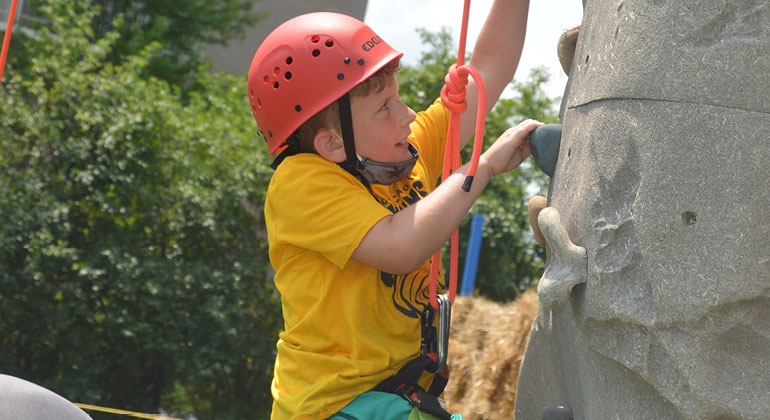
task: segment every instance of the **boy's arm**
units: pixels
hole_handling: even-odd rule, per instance
[[[415,270],[431,257],[447,240],[483,190],[493,175],[509,171],[517,167],[530,153],[527,137],[531,131],[542,123],[529,120],[507,130],[500,136],[480,158],[478,169],[470,193],[461,189],[469,165],[463,166],[440,184],[436,189],[421,200],[391,216],[384,217],[370,229],[352,255],[353,259],[392,274],[405,274]]]
[[[486,109],[488,113],[496,103],[503,91],[512,80],[522,52],[525,36],[529,4],[529,0],[495,0],[492,5],[475,44],[469,63],[479,72],[484,82],[486,90]],[[461,114],[461,129],[460,140],[461,148],[467,144],[475,132],[478,97],[475,83],[470,76],[467,88],[466,98],[468,105],[467,110]]]

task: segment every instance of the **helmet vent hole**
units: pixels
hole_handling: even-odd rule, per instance
[[[253,89],[249,89],[249,90],[250,95],[253,99],[255,96]]]
[[[291,65],[293,63],[293,59],[290,55],[289,57],[287,57],[285,61],[287,65]]]
[[[345,77],[346,76],[342,73],[338,73],[337,78],[339,80],[343,80]]]
[[[302,109],[301,105],[295,105],[295,111],[300,112],[301,112]]]
[[[263,83],[267,84],[268,82],[269,84],[269,76],[265,75],[263,79]]]
[[[273,87],[274,89],[278,89],[279,87],[279,82],[275,81],[277,82],[274,82]]]
[[[312,51],[313,58],[314,57],[318,57],[320,54],[320,50],[316,49]]]
[[[260,108],[262,108],[262,104],[261,99],[258,98],[257,101],[257,106]]]
[[[363,58],[359,58],[357,61],[357,64],[360,65],[364,65],[364,60]]]
[[[314,35],[313,37],[312,35],[311,42],[314,43],[319,43],[320,41],[320,37],[318,35]]]
[[[252,104],[251,107],[254,113],[258,112],[257,111],[256,106],[255,108],[254,104]]]
[[[284,78],[287,80],[290,80],[292,77],[293,76],[291,72],[287,72],[284,74]]]
[[[274,69],[274,73],[275,75],[279,75],[280,73],[280,69],[279,67],[275,67]]]
[[[330,48],[334,46],[334,41],[330,39],[326,41],[325,44],[326,47]]]

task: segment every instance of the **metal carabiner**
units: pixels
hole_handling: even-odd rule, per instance
[[[441,372],[446,367],[449,339],[449,333],[451,317],[451,302],[447,294],[439,294],[437,298],[439,306],[439,323],[437,345],[438,349],[437,354],[437,367],[436,372]]]

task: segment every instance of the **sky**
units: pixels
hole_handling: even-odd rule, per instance
[[[404,53],[403,61],[407,64],[415,64],[421,55],[422,46],[415,29],[422,27],[434,32],[443,27],[449,28],[457,47],[462,20],[463,0],[369,0],[364,20],[370,26],[388,43],[397,50]],[[567,79],[560,66],[556,50],[559,37],[565,31],[580,24],[582,19],[582,0],[531,0],[530,5],[525,43],[521,59],[514,78],[520,80],[524,80],[532,67],[545,66],[552,75],[552,81],[545,87],[548,96],[562,96]],[[477,35],[492,4],[492,0],[471,0],[466,50],[471,52]]]

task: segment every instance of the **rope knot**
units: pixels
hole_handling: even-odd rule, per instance
[[[445,84],[441,92],[441,98],[445,106],[453,112],[461,113],[467,109],[466,92],[466,87],[468,83],[468,77],[470,73],[468,66],[464,65],[458,67],[456,63],[451,65],[445,78]]]

